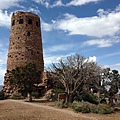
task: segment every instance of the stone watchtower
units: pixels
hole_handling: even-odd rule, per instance
[[[29,12],[15,12],[17,13],[13,13],[11,20],[11,28],[10,33],[9,48],[8,52],[7,67],[7,71],[11,71],[13,69],[17,67],[26,65],[27,63],[32,62],[36,63],[37,69],[38,70],[42,72],[44,71],[43,53],[42,46],[41,30],[40,23],[40,18],[36,15]],[[10,90],[9,80],[8,82],[7,79],[9,77],[9,73],[7,72],[5,75],[4,85],[3,90],[4,92],[9,94],[13,92],[13,91]]]

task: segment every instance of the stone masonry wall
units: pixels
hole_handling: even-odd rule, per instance
[[[13,13],[11,20],[11,28],[10,32],[9,47],[8,53],[7,66],[7,71],[10,71],[15,68],[21,66],[23,66],[30,62],[35,62],[38,70],[42,72],[44,71],[43,50],[42,47],[41,28],[40,25],[40,18],[36,15],[29,12],[15,12],[17,13]],[[10,86],[7,81],[6,76],[6,75],[8,76],[7,72],[5,75],[3,91],[9,93],[10,93]]]
[[[17,67],[18,66],[22,66],[26,64],[27,63],[31,62],[35,62],[37,65],[37,69],[41,71],[45,70],[44,69],[43,55],[42,46],[41,30],[40,27],[40,19],[37,15],[27,12],[18,12],[15,14],[13,13],[11,20],[11,25],[10,38],[9,47],[7,63],[7,70],[11,70]]]

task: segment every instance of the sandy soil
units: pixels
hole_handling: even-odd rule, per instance
[[[95,114],[89,113],[91,114],[74,113],[73,111],[65,109],[60,109],[52,107],[45,105],[47,104],[42,102],[40,103],[32,103],[26,102],[19,100],[18,101],[14,100],[2,100],[4,101],[0,101],[0,120],[120,120],[120,113],[113,114],[109,115],[103,115]]]

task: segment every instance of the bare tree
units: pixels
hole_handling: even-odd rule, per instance
[[[91,62],[83,56],[76,54],[77,55],[67,57],[65,60],[61,60],[57,63],[53,63],[49,71],[52,77],[56,80],[60,81],[63,85],[64,86],[67,97],[66,98],[66,102],[73,102],[78,91],[82,90],[83,86],[87,86],[85,87],[90,90],[90,88],[97,88],[100,84],[100,80],[101,80],[100,76],[101,72],[101,67],[96,64],[98,63],[92,62]]]

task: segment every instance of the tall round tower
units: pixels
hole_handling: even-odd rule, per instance
[[[11,70],[17,67],[26,65],[27,63],[32,62],[36,63],[37,69],[37,70],[42,71],[44,70],[43,54],[42,45],[41,31],[40,24],[40,18],[36,15],[29,12],[16,12],[15,14],[13,13],[11,20],[10,40],[9,45],[8,55],[7,64],[7,70]]]
[[[4,85],[2,90],[4,91],[6,97],[7,96],[11,96],[14,91],[15,91],[10,85],[9,79],[10,75],[9,71],[16,68],[17,67],[23,66],[27,64],[28,63],[32,62],[36,63],[37,70],[41,72],[41,74],[44,70],[43,52],[42,47],[41,29],[40,24],[40,18],[36,15],[29,12],[15,12],[17,13],[13,13],[11,20],[11,26],[10,35],[9,46],[7,64],[7,73],[5,74],[4,81]]]

